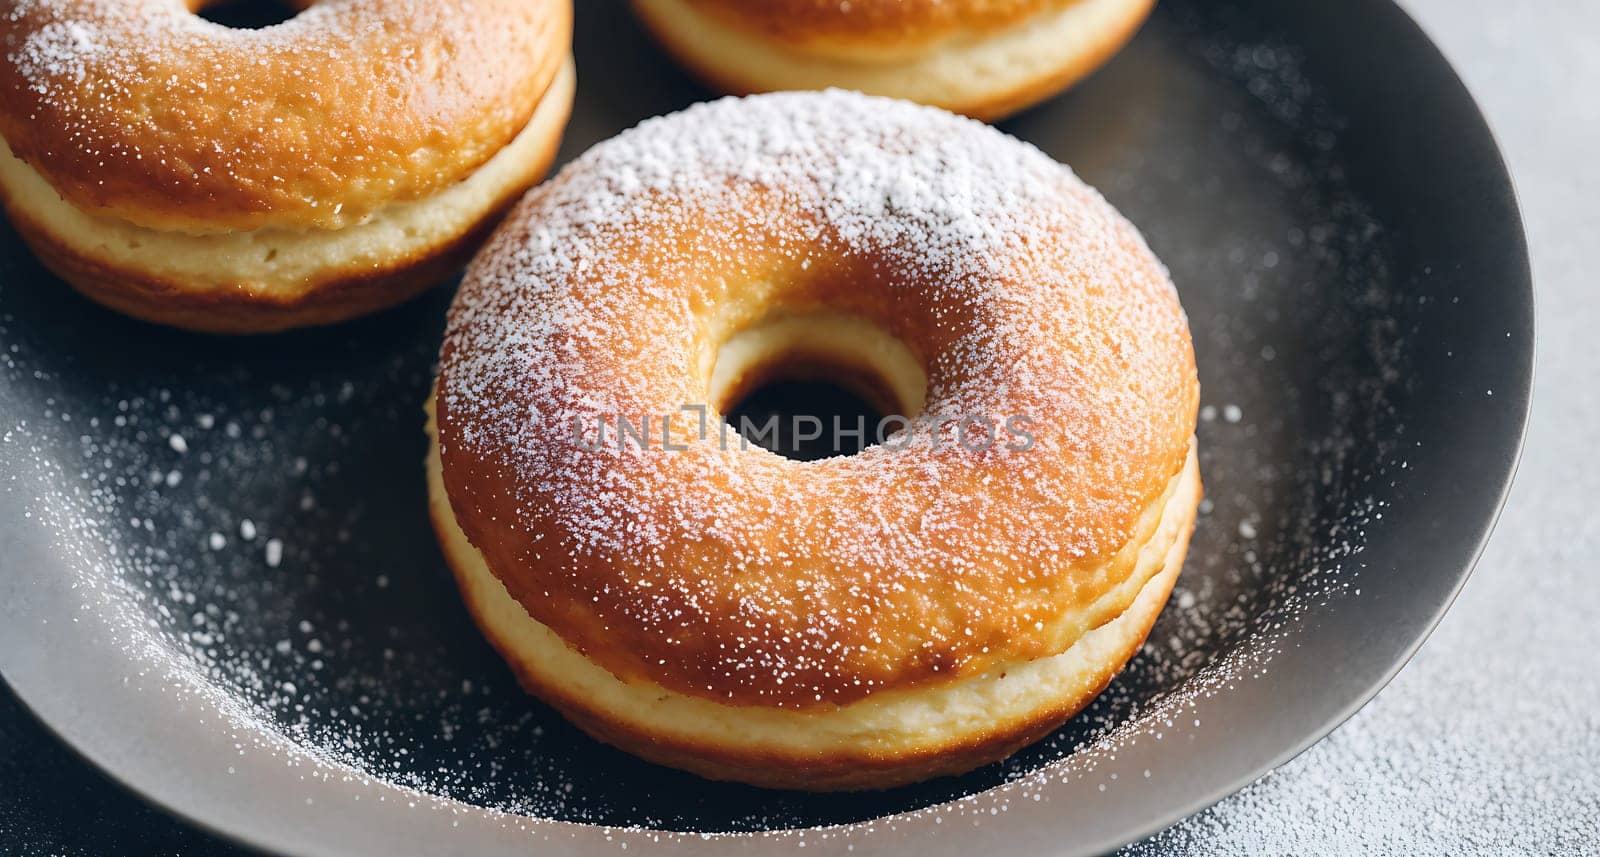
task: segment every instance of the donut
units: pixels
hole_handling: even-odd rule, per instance
[[[131,316],[201,332],[252,333],[337,322],[403,301],[446,279],[466,263],[509,206],[548,170],[565,126],[574,92],[570,0],[333,0],[311,4],[283,23],[256,30],[231,28],[199,17],[201,0],[12,0],[0,4],[0,195],[11,223],[46,267],[89,298]]]
[[[912,100],[988,120],[1000,119],[1068,88],[1104,64],[1132,37],[1155,4],[1152,0],[740,0],[632,0],[639,17],[671,55],[714,88],[732,94],[839,87]]]
[[[767,787],[833,790],[885,788],[993,763],[1055,729],[1095,697],[1140,647],[1181,569],[1201,492],[1194,440],[1199,387],[1187,322],[1166,271],[1130,224],[1062,164],[986,125],[933,108],[837,90],[729,98],[654,120],[594,148],[523,200],[471,266],[450,310],[429,412],[426,470],[433,524],[471,614],[526,687],[594,737],[666,766]],[[788,459],[719,429],[740,390],[786,377],[789,364],[870,381],[899,415],[862,452],[810,461]]]

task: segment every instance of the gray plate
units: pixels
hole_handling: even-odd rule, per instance
[[[1512,473],[1528,404],[1533,338],[1531,284],[1519,218],[1505,169],[1480,115],[1447,64],[1402,12],[1382,1],[1167,3],[1127,52],[1083,87],[1006,125],[1077,169],[1136,222],[1172,269],[1193,324],[1205,393],[1200,435],[1208,498],[1183,580],[1142,654],[1091,708],[1034,749],[972,775],[879,794],[819,797],[710,783],[642,763],[589,741],[518,689],[461,609],[425,522],[420,412],[448,294],[338,329],[242,342],[190,336],[129,322],[84,303],[43,272],[9,231],[0,234],[0,564],[0,668],[17,694],[73,747],[139,793],[213,830],[278,853],[313,855],[612,853],[622,844],[683,853],[863,852],[967,855],[1002,843],[1020,853],[1093,853],[1148,834],[1239,788],[1328,733],[1395,673],[1448,606],[1485,539]],[[651,47],[616,3],[580,2],[580,98],[565,154],[704,96]]]

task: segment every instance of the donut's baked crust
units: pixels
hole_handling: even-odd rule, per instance
[[[930,108],[838,91],[728,99],[648,123],[594,149],[528,196],[477,260],[458,291],[441,354],[438,415],[445,482],[461,529],[528,613],[615,675],[730,703],[799,709],[840,704],[1057,654],[1128,607],[1143,584],[1134,561],[1155,523],[1147,513],[1185,463],[1195,423],[1199,392],[1189,331],[1168,276],[1133,227],[1059,163],[992,128]],[[760,321],[820,311],[860,317],[894,335],[924,362],[930,413],[1033,416],[1036,448],[968,455],[925,442],[808,463],[692,438],[681,452],[580,449],[568,418],[662,415],[694,401],[724,408],[708,385],[721,344]]]
[[[619,678],[568,645],[550,629],[534,620],[505,588],[461,530],[444,486],[431,399],[428,423],[430,447],[426,464],[431,520],[471,615],[526,688],[595,738],[646,759],[707,777],[775,788],[833,791],[885,789],[940,776],[957,775],[1005,758],[1055,730],[1095,698],[1140,648],[1162,609],[1182,567],[1200,499],[1200,481],[1193,451],[1154,512],[1160,523],[1142,549],[1139,589],[1124,610],[1082,637],[1069,650],[1038,661],[997,668],[994,674],[910,689],[845,706],[798,711],[723,704],[684,695],[644,680]],[[950,717],[952,710],[982,711],[981,717]]]
[[[172,0],[45,0],[11,5],[0,28],[0,137],[77,208],[150,228],[204,233],[276,228],[339,228],[358,223],[391,203],[425,198],[466,178],[515,138],[527,124],[570,52],[571,0],[357,0],[316,4],[287,22],[261,30],[235,30],[200,19]]]
[[[570,57],[521,131],[475,172],[423,199],[397,203],[370,215],[366,222],[334,230],[263,229],[247,233],[198,235],[147,228],[82,212],[63,199],[30,166],[13,157],[0,139],[0,195],[11,223],[47,268],[94,301],[133,317],[190,330],[217,333],[263,333],[339,322],[403,302],[445,281],[465,264],[507,209],[528,188],[545,175],[554,160],[571,107],[576,83]]]
[[[656,760],[720,778],[812,789],[876,788],[973,768],[1036,738],[1085,705],[1139,646],[1181,566],[1200,491],[1193,440],[1199,391],[1188,327],[1167,274],[1131,225],[1060,163],[988,126],[927,107],[836,90],[726,99],[652,121],[594,148],[525,199],[469,270],[450,312],[430,422],[429,482],[434,524],[472,612],[527,684],[596,736]],[[864,374],[883,400],[927,419],[855,454],[804,463],[717,437],[732,392],[793,356],[812,371]],[[987,419],[992,443],[955,443],[949,425]],[[703,402],[701,429],[664,417]],[[623,418],[654,426],[622,443]],[[1011,416],[1028,421],[1028,441],[1018,445]]]
[[[1064,90],[1099,68],[1130,40],[1154,6],[1154,0],[1002,0],[998,2],[890,3],[813,3],[808,0],[746,4],[707,0],[632,0],[637,13],[661,44],[684,66],[715,89],[732,94],[838,87],[921,102],[987,120],[998,120]],[[778,14],[778,7],[800,9],[796,18]]]

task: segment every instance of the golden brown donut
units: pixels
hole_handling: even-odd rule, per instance
[[[199,18],[197,0],[10,0],[0,3],[0,187],[10,219],[46,265],[90,297],[134,316],[202,331],[255,332],[333,322],[399,302],[442,279],[469,256],[501,213],[549,168],[565,124],[573,92],[570,0],[330,0],[313,4],[286,22],[259,30],[234,29]]]
[[[1066,89],[1105,63],[1133,36],[1154,5],[1154,0],[740,0],[633,0],[634,9],[660,42],[688,68],[720,91],[738,93],[839,87],[922,102],[989,120],[1002,118]]]
[[[470,610],[527,686],[592,734],[644,757],[712,777],[808,790],[878,788],[961,771],[1001,758],[1059,725],[1095,696],[1142,643],[1180,569],[1200,494],[1193,442],[1198,389],[1188,326],[1168,278],[1135,229],[1061,164],[983,124],[908,103],[833,91],[727,99],[654,121],[598,146],[526,198],[473,264],[451,310],[430,417],[429,479],[433,520]],[[782,376],[791,359],[861,377],[916,421],[856,455],[803,463],[725,438],[720,416],[752,376]],[[651,425],[646,441],[614,442],[623,420]],[[990,420],[990,431],[959,433],[965,418]],[[707,405],[707,431],[684,405]]]

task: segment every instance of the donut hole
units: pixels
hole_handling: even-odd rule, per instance
[[[724,420],[749,442],[791,459],[802,461],[857,454],[876,440],[873,433],[886,415],[852,390],[828,380],[817,378],[775,378],[759,385],[740,399],[724,416]]]
[[[866,319],[837,313],[773,317],[743,329],[726,340],[716,354],[710,387],[710,404],[728,424],[750,442],[791,459],[805,461],[855,454],[880,442],[922,411],[927,385],[925,372],[914,353],[903,342]]]
[[[213,2],[200,2],[195,9],[196,14],[207,21],[233,29],[260,29],[287,22],[298,15],[305,3],[296,4],[285,0],[213,0]]]

